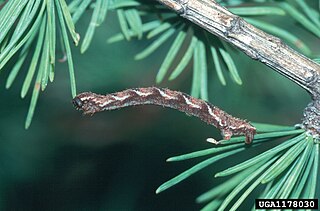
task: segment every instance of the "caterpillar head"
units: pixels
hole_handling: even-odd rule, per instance
[[[101,95],[89,92],[85,92],[76,96],[72,101],[73,104],[76,109],[79,110],[83,111],[84,114],[90,114],[92,115],[97,112],[101,111],[101,106],[100,108],[101,101],[98,99],[101,99]]]

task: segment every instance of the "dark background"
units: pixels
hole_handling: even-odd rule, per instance
[[[28,108],[31,92],[24,101],[19,98],[22,83],[24,79],[26,68],[10,90],[5,90],[4,86],[10,67],[0,75],[0,208],[8,210],[189,210],[201,209],[202,205],[195,204],[195,198],[218,182],[213,176],[215,172],[226,167],[232,161],[223,161],[207,168],[169,190],[156,196],[155,191],[159,185],[196,163],[194,160],[176,163],[165,163],[166,158],[176,155],[211,147],[205,140],[209,137],[221,138],[218,131],[197,119],[176,111],[154,106],[143,106],[124,109],[117,111],[99,113],[92,117],[82,115],[72,107],[67,63],[57,63],[55,80],[40,97],[31,127],[25,131],[24,123]],[[293,125],[300,122],[304,108],[310,100],[308,94],[291,82],[259,63],[251,60],[239,52],[235,52],[235,59],[244,83],[241,87],[229,80],[225,88],[218,81],[214,70],[209,70],[209,94],[210,102],[239,117],[258,122]],[[103,94],[134,87],[154,86],[157,71],[168,49],[168,45],[163,46],[154,54],[143,61],[134,61],[133,56],[147,45],[147,41],[122,42],[110,45],[106,44],[106,39],[120,30],[114,14],[110,13],[108,21],[98,28],[90,48],[83,56],[79,52],[79,48],[73,48],[78,93],[85,91],[91,91]],[[165,82],[157,86],[190,92],[192,72],[190,68],[174,82]],[[297,25],[286,21],[286,27],[296,30],[299,37],[306,38],[311,45],[317,40],[308,33],[303,34]],[[77,23],[77,31],[83,36],[90,19],[90,12]]]

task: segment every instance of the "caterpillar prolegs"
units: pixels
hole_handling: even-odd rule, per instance
[[[249,122],[233,117],[217,107],[203,100],[192,97],[184,93],[163,88],[151,87],[145,88],[135,88],[105,95],[102,95],[89,92],[85,92],[78,95],[72,101],[77,110],[82,110],[86,114],[90,114],[92,115],[97,112],[108,110],[113,110],[125,107],[137,105],[144,105],[149,104],[154,105],[158,105],[175,109],[190,115],[197,117],[203,121],[220,129],[221,133],[225,140],[229,140],[232,135],[242,135],[246,136],[245,142],[248,144],[251,143],[256,132],[256,128],[252,126]]]

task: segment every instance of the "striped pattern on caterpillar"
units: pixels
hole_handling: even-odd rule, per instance
[[[203,121],[220,129],[222,135],[225,140],[229,140],[232,135],[242,135],[246,136],[245,142],[250,145],[256,133],[256,128],[254,127],[248,122],[232,116],[215,106],[203,100],[192,97],[184,93],[163,88],[151,87],[145,88],[133,88],[118,92],[105,95],[102,95],[89,92],[85,92],[78,95],[72,101],[77,110],[82,110],[86,114],[90,114],[92,115],[97,112],[108,110],[113,110],[125,107],[137,105],[144,105],[149,104],[154,105],[158,105],[175,109],[190,115],[197,117]]]

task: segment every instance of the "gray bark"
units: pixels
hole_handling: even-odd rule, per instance
[[[248,55],[248,56],[265,64],[296,83],[306,90],[311,96],[313,100],[320,100],[320,65],[289,47],[278,38],[264,32],[248,23],[238,16],[234,15],[225,8],[221,6],[213,0],[157,0],[161,3],[172,9],[183,17],[198,25],[209,32],[223,39],[232,44]]]

